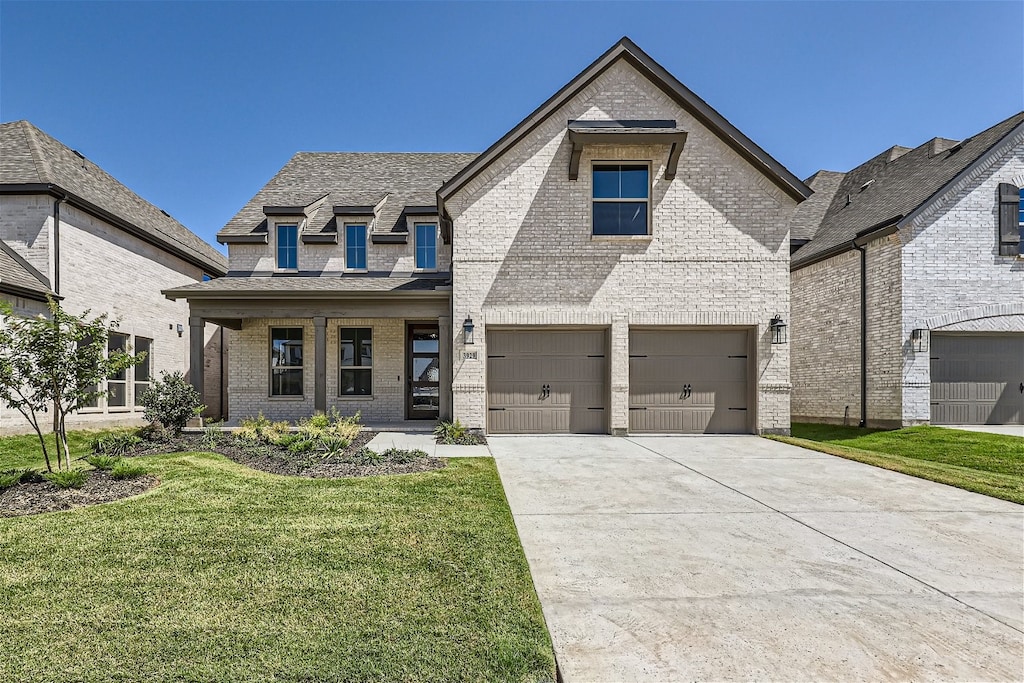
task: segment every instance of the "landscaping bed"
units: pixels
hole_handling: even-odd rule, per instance
[[[0,490],[0,517],[9,517],[59,511],[114,501],[137,495],[155,487],[159,482],[158,478],[148,475],[142,475],[132,478],[116,479],[109,472],[95,470],[87,473],[85,483],[78,488],[61,488],[46,480],[22,483]]]

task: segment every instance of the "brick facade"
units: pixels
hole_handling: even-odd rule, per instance
[[[105,312],[110,318],[120,320],[119,331],[130,336],[132,345],[137,336],[153,340],[152,373],[155,378],[162,372],[188,372],[188,303],[168,301],[161,293],[162,289],[200,281],[204,274],[198,267],[66,203],[60,206],[60,292],[64,308],[75,315],[89,309],[94,316]],[[55,277],[53,198],[45,195],[0,195],[0,238],[53,282]],[[82,411],[68,424],[76,428],[141,423],[143,408],[134,406],[135,398],[129,381],[127,408],[108,407],[102,400],[99,408]],[[6,434],[31,429],[22,416],[12,409],[0,408],[0,427]],[[219,376],[219,353],[207,353],[207,375]],[[207,343],[215,348],[219,339],[219,329],[209,324],[206,329]],[[218,393],[205,396],[210,413],[220,413]],[[185,333],[180,337],[176,329],[180,323]]]
[[[789,345],[771,346],[766,326],[774,314],[789,318],[788,223],[796,203],[630,65],[618,61],[447,202],[454,223],[453,260],[454,412],[466,425],[483,429],[486,423],[486,329],[488,325],[600,326],[611,329],[611,430],[618,433],[628,427],[628,333],[630,325],[739,326],[757,330],[757,431],[789,431]],[[606,160],[651,161],[651,237],[603,238],[591,236],[591,163]],[[578,181],[567,179],[571,146],[566,134],[567,119],[675,119],[689,134],[675,180],[664,180],[667,145],[603,145],[584,148]],[[476,322],[476,360],[463,360],[462,320],[468,316]]]

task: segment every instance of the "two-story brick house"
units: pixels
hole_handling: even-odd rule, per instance
[[[228,277],[166,290],[167,297],[190,301],[194,354],[203,351],[198,333],[209,320],[232,328],[228,413],[233,421],[262,411],[268,417],[293,419],[335,406],[377,420],[452,418],[490,433],[559,432],[786,432],[789,428],[789,354],[783,325],[789,314],[789,224],[797,205],[811,193],[808,188],[629,40],[623,39],[482,154],[297,154],[217,236],[230,249]]]
[[[807,181],[816,193],[797,209],[791,229],[796,248],[792,263],[792,410],[795,421],[843,422],[888,427],[921,424],[1024,424],[1024,261],[1020,257],[1024,163],[1024,111],[963,141],[935,138],[915,148],[894,146],[847,173],[819,172]]]
[[[160,372],[189,372],[188,305],[167,300],[160,290],[226,274],[226,261],[220,253],[166,213],[147,202],[80,153],[69,148],[26,121],[0,124],[0,296],[20,314],[39,314],[46,310],[46,295],[57,296],[65,310],[77,315],[88,309],[94,315],[105,313],[121,322],[117,333],[111,336],[110,345],[148,352],[145,362],[106,383],[111,395],[75,415],[71,423],[77,427],[139,422],[143,413],[138,398]],[[211,325],[201,332],[209,391],[204,397],[210,415],[220,414],[222,393],[221,370],[222,331]],[[20,414],[0,406],[0,430],[7,432],[29,428]]]

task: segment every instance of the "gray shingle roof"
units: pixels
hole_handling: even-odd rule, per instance
[[[47,278],[29,264],[14,250],[0,240],[0,290],[10,291],[43,301],[47,294],[52,294]]]
[[[822,177],[821,199],[812,199],[799,206],[790,228],[794,231],[809,232],[816,215],[822,215],[811,241],[795,252],[791,264],[796,267],[811,261],[832,249],[851,242],[861,232],[894,217],[909,215],[1024,121],[1024,112],[1020,112],[982,132],[965,140],[958,146],[943,138],[935,138],[909,151],[898,147],[887,150],[845,174],[830,174]],[[827,198],[826,211],[820,211]]]
[[[166,248],[177,251],[215,275],[223,274],[228,269],[225,257],[183,225],[140,197],[88,159],[79,156],[69,148],[25,120],[0,124],[0,185],[51,184],[121,219]]]
[[[230,276],[165,290],[164,294],[170,298],[229,298],[236,296],[257,295],[261,297],[279,295],[295,295],[329,296],[333,295],[414,292],[427,292],[450,285],[446,277],[389,277],[353,275],[345,275],[337,277],[313,276],[262,277]]]
[[[797,206],[790,224],[790,238],[796,240],[808,240],[813,239],[845,174],[836,172],[821,170],[803,182],[815,191],[812,196]]]
[[[405,206],[435,205],[437,188],[478,156],[474,154],[452,153],[393,153],[299,152],[238,212],[218,234],[218,240],[225,241],[233,236],[265,231],[267,227],[263,206],[307,206],[327,194],[327,198],[308,219],[305,232],[321,232],[335,227],[333,206],[373,206],[386,197],[374,228],[376,232],[400,232],[405,230],[404,222],[398,222]]]

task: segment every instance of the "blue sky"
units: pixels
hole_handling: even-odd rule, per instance
[[[59,3],[0,1],[0,120],[27,119],[84,155],[208,240],[297,151],[482,151],[625,34],[800,178],[822,168],[845,171],[893,144],[916,145],[934,136],[965,138],[1024,108],[1024,2],[883,2],[472,3],[212,2]]]

